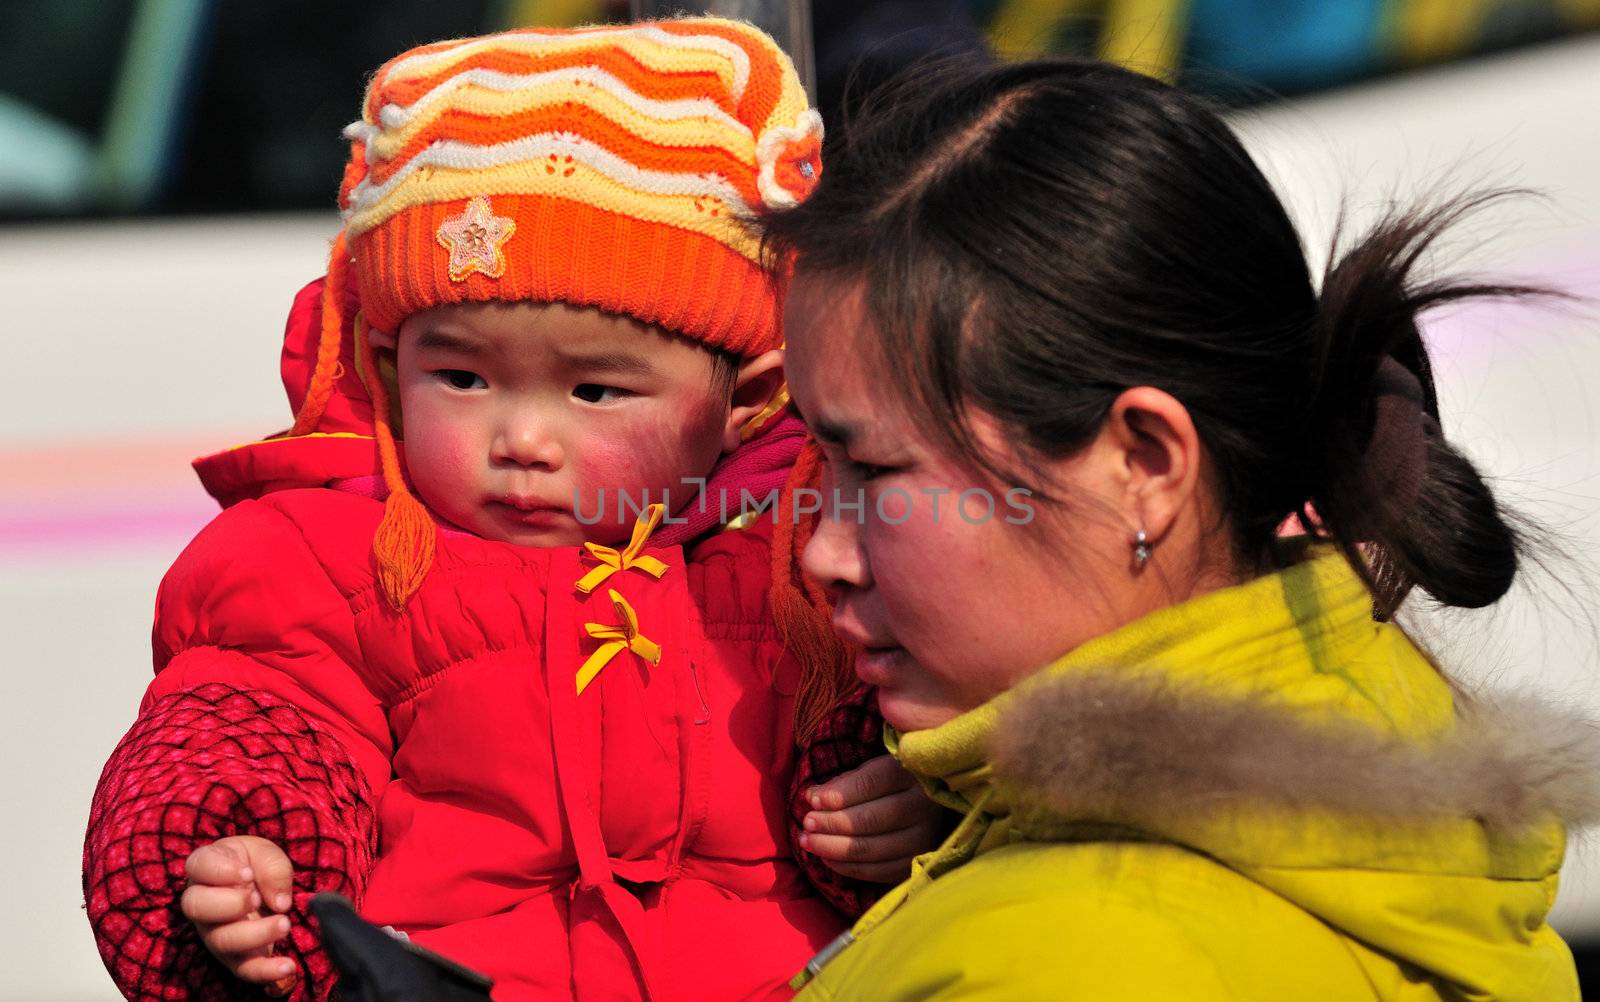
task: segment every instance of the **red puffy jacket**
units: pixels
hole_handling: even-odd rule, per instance
[[[305,973],[292,998],[324,999],[332,979],[304,910],[311,893],[334,889],[356,898],[365,916],[494,978],[500,1002],[540,999],[730,999],[787,994],[782,983],[844,925],[791,855],[792,703],[799,667],[785,652],[767,607],[770,524],[712,533],[688,545],[646,549],[669,567],[660,579],[621,569],[587,595],[573,587],[596,563],[582,548],[527,549],[440,527],[434,566],[404,614],[394,613],[377,589],[370,545],[383,505],[357,491],[303,486],[312,483],[360,484],[375,471],[368,404],[349,363],[317,435],[256,443],[197,463],[206,485],[228,508],[187,547],[160,587],[154,636],[156,678],[97,790],[85,854],[85,894],[103,957],[125,995],[138,999],[256,997],[208,956],[176,906],[188,852],[228,833],[260,834],[284,846],[297,868],[293,932],[281,950],[299,958]],[[662,648],[657,664],[621,648],[580,695],[576,670],[602,643],[585,626],[619,627],[623,614],[613,590],[637,617],[637,632]],[[318,283],[297,299],[285,351],[285,380],[295,407],[316,332]]]

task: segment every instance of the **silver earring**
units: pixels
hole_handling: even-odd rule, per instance
[[[1152,554],[1152,546],[1145,531],[1141,529],[1136,532],[1133,541],[1133,556],[1136,568],[1141,569],[1145,566]]]

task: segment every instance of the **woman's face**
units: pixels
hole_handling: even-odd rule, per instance
[[[1053,511],[1006,485],[975,477],[920,434],[916,417],[901,413],[892,367],[873,367],[861,347],[870,337],[857,296],[801,275],[795,280],[786,307],[787,373],[791,393],[828,459],[822,519],[803,557],[804,567],[832,593],[836,632],[863,650],[855,666],[861,680],[878,687],[885,719],[902,731],[933,727],[987,701],[1072,648],[1137,616],[1128,528],[1094,499],[1116,495],[1116,458],[1096,442],[1050,469],[1074,504],[1068,512]],[[973,423],[981,444],[1006,460],[1005,437],[993,419],[978,413]]]

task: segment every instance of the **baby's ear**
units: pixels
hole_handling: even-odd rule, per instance
[[[783,364],[784,353],[782,349],[774,349],[741,362],[731,395],[730,408],[723,434],[723,453],[732,453],[741,445],[744,426],[762,412],[784,383]]]
[[[390,333],[372,328],[368,328],[366,335],[369,343],[375,351],[392,351],[396,349],[397,341],[396,337]]]

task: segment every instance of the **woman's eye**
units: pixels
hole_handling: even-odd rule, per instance
[[[846,458],[845,463],[852,478],[861,482],[870,482],[894,472],[894,467],[863,462]]]
[[[445,369],[437,371],[435,375],[453,388],[459,390],[487,389],[487,383],[482,377],[475,373],[465,370]]]
[[[838,480],[847,482],[866,483],[898,471],[896,467],[888,466],[859,461],[841,452],[835,452],[825,448],[823,458],[829,474]]]
[[[578,384],[573,391],[573,396],[580,400],[590,403],[612,402],[633,395],[631,391],[622,388],[600,384]]]

